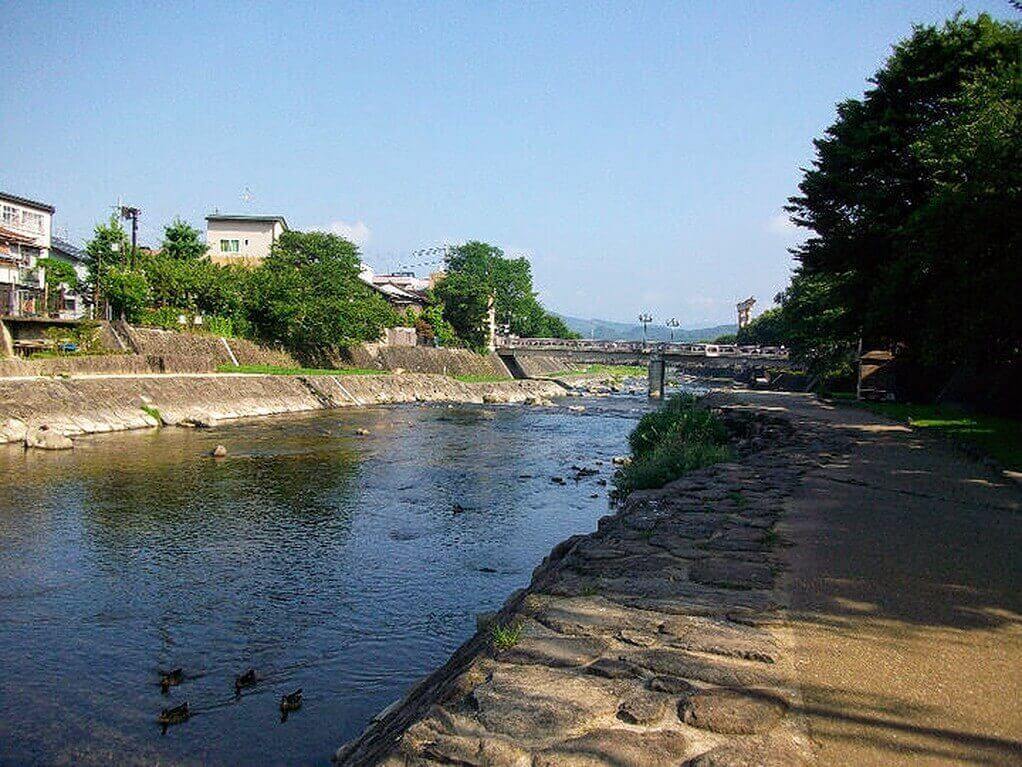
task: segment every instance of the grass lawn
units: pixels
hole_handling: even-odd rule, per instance
[[[948,437],[956,441],[967,443],[976,447],[999,462],[1006,468],[1013,471],[1022,471],[1022,421],[1006,418],[974,414],[949,406],[862,402],[857,404],[874,412],[908,424],[914,428]]]
[[[501,376],[494,374],[462,374],[451,376],[456,380],[466,383],[481,383],[500,382],[513,380],[505,376]]]
[[[567,378],[572,377],[595,377],[599,376],[619,378],[630,377],[645,377],[648,371],[644,366],[622,365],[591,364],[583,370],[577,371],[564,371],[553,374],[549,377]]]
[[[384,375],[387,371],[368,369],[349,368],[345,369],[293,368],[265,365],[221,365],[217,367],[217,372],[271,375],[336,375],[340,376],[349,375]]]

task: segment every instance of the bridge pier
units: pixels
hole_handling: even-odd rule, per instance
[[[650,356],[648,366],[648,396],[651,398],[662,399],[664,395],[665,389],[666,365],[665,360],[661,355],[655,354]]]

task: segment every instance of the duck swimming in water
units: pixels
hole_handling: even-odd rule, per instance
[[[258,682],[258,678],[254,669],[249,669],[242,674],[235,677],[235,692],[240,695],[242,689],[253,686]]]
[[[164,708],[158,717],[158,721],[165,729],[169,725],[182,723],[188,720],[190,716],[190,711],[187,701],[175,707],[169,708]]]
[[[182,683],[183,679],[183,668],[178,668],[167,672],[161,672],[161,681],[160,683],[162,692],[166,694],[171,686],[176,686]]]
[[[282,696],[280,703],[280,711],[285,714],[288,712],[296,710],[300,708],[302,704],[302,689],[300,688],[291,693]]]

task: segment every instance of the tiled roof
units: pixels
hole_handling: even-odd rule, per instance
[[[50,205],[0,191],[0,200],[4,200],[47,212],[52,215],[55,211],[54,207]]]

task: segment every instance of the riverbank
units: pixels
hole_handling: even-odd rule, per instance
[[[514,380],[468,383],[441,375],[403,373],[370,375],[292,375],[222,374],[137,375],[101,375],[65,378],[31,377],[0,379],[0,443],[23,441],[27,433],[41,426],[67,436],[176,425],[213,426],[222,421],[248,417],[346,407],[415,402],[511,403],[540,402],[565,393],[563,386],[551,381]]]
[[[807,469],[839,447],[839,438],[806,424],[791,430],[763,408],[730,408],[727,418],[732,422],[769,421],[775,439],[739,447],[740,459],[694,472],[660,490],[632,493],[615,515],[603,518],[596,533],[572,537],[555,548],[534,573],[530,587],[512,596],[499,613],[440,668],[374,721],[361,737],[339,749],[336,759],[342,765],[464,764],[551,765],[793,765],[811,759],[787,623],[788,589],[783,573],[781,512]]]
[[[528,588],[512,596],[491,623],[336,754],[341,765],[457,764],[667,766],[842,764],[1016,764],[1022,754],[1022,721],[1014,704],[1020,693],[1014,670],[1022,659],[1022,635],[1018,630],[1022,581],[1016,554],[1022,535],[1019,491],[984,464],[865,411],[832,407],[806,395],[735,392],[711,394],[711,403],[732,405],[730,418],[769,418],[783,439],[748,438],[737,460],[691,473],[659,490],[631,493],[616,515],[603,518],[596,533],[566,539],[538,567]]]

